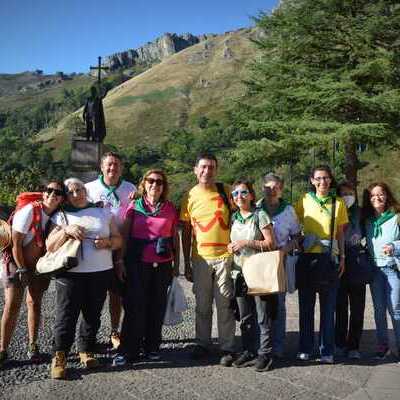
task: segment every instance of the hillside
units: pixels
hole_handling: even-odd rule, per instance
[[[116,145],[123,145],[148,142],[159,143],[167,130],[179,127],[191,127],[201,115],[213,118],[221,117],[226,106],[233,98],[241,94],[243,89],[241,80],[245,77],[245,66],[254,58],[256,51],[254,46],[249,40],[254,31],[247,29],[243,29],[210,38],[169,57],[145,72],[127,81],[110,91],[104,101],[107,129],[107,136],[104,142]],[[80,111],[62,120],[56,128],[49,128],[40,135],[43,140],[52,140],[55,147],[60,151],[68,146],[69,137],[72,133],[72,119],[80,115]]]

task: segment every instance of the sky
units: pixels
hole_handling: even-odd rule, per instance
[[[90,65],[96,65],[98,56],[104,56],[132,48],[137,48],[167,32],[180,34],[189,32],[196,35],[207,33],[220,33],[254,25],[251,17],[258,15],[259,11],[270,12],[279,0],[202,0],[198,1],[184,0],[21,0],[0,0],[0,73],[15,73],[40,69],[47,73],[62,71],[66,73],[77,72],[87,72]]]

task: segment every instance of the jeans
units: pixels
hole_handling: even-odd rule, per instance
[[[298,291],[299,303],[299,319],[300,329],[299,352],[303,353],[312,354],[314,347],[314,319],[316,296],[318,292],[320,305],[320,318],[319,341],[319,348],[321,356],[332,356],[334,351],[334,327],[335,329],[334,315],[336,303],[337,283],[332,285],[317,289],[313,287],[299,287]]]
[[[93,352],[96,340],[96,335],[100,325],[100,316],[106,296],[109,283],[112,278],[113,270],[109,270],[89,273],[64,273],[58,276],[55,282],[56,288],[56,315],[54,329],[54,340],[53,351],[60,351],[69,352],[75,338],[75,331],[79,315],[82,311],[82,319],[79,328],[79,333],[77,341],[78,352]]]
[[[259,331],[257,321],[257,317],[256,306],[255,301],[253,296],[244,296],[242,297],[237,297],[236,299],[238,304],[240,317],[240,327],[241,333],[242,347],[243,351],[248,351],[255,355],[257,350],[259,346]]]
[[[118,351],[133,359],[137,358],[142,347],[144,348],[145,352],[157,352],[161,343],[162,337],[162,328],[167,302],[167,296],[168,288],[172,281],[172,267],[171,262],[161,263],[155,268],[152,264],[139,262],[127,266],[127,272],[126,287],[123,299],[124,315],[121,332],[121,344]]]
[[[258,324],[260,332],[258,355],[265,357],[270,357],[272,353],[272,324],[275,319],[276,321],[278,306],[278,295],[272,294],[273,295],[260,296],[256,296],[255,298],[257,313]]]
[[[336,311],[335,336],[335,342],[336,346],[350,350],[358,350],[363,328],[366,291],[366,284],[351,284],[342,278],[337,292]],[[349,304],[350,306],[350,316],[349,313]]]
[[[397,349],[400,350],[400,273],[396,269],[389,267],[380,267],[376,272],[373,281],[370,286],[374,309],[374,313],[378,346],[381,347],[389,347],[387,317],[387,310],[389,313],[391,318],[396,341]]]
[[[282,355],[284,351],[286,331],[286,304],[285,306],[286,293],[280,293],[276,296],[278,296],[278,303],[277,318],[273,321],[272,326],[272,341],[273,353],[278,355]]]

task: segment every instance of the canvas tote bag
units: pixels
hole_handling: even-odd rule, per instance
[[[262,252],[252,255],[245,260],[242,270],[248,289],[247,295],[256,295],[258,296],[284,292],[286,291],[286,276],[284,264],[285,260],[285,256],[284,252],[280,250],[275,250],[277,251]]]

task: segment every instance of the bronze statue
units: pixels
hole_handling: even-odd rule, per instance
[[[102,99],[106,96],[106,92],[102,95],[100,94],[100,90],[93,86],[91,88],[91,96],[87,100],[84,108],[82,117],[86,125],[86,139],[89,141],[103,142],[106,135],[106,130],[104,112],[103,108]]]

